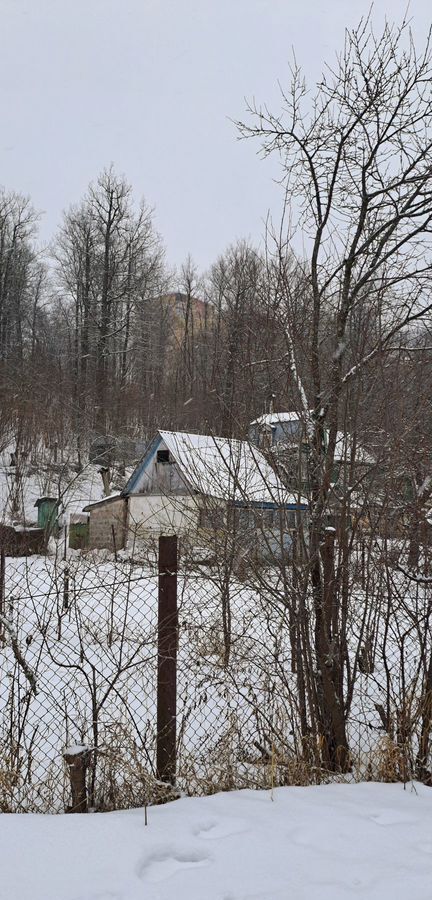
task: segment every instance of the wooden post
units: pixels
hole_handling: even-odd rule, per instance
[[[5,580],[6,570],[5,555],[5,551],[2,547],[0,550],[0,616],[6,616],[5,601]],[[4,635],[4,627],[2,623],[0,623],[0,639],[3,639]]]
[[[158,670],[157,693],[157,735],[156,764],[157,776],[159,780],[174,784],[176,775],[176,723],[177,667],[178,618],[177,601],[177,572],[178,564],[176,536],[166,537],[161,536],[159,540],[158,587]]]
[[[64,566],[63,583],[63,612],[67,611],[69,608],[69,570],[68,566]],[[65,526],[63,559],[65,563],[67,560],[67,526]]]
[[[111,525],[112,534],[113,548],[115,560],[116,564],[118,560],[117,552],[115,526],[113,522]]]
[[[72,803],[70,807],[67,807],[66,811],[72,813],[85,813],[88,811],[87,802],[87,796],[86,773],[90,758],[90,752],[87,747],[80,745],[76,745],[66,749],[63,754],[64,759],[68,767],[71,787]]]

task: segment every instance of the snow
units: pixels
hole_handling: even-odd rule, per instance
[[[353,444],[351,435],[338,430],[337,434],[334,458],[334,462],[349,463],[353,452]],[[358,444],[356,444],[354,457],[357,465],[373,465],[375,461],[374,457]]]
[[[122,495],[120,491],[117,491],[105,496],[101,499],[95,501],[86,505],[84,508],[85,511],[88,511],[95,507],[97,507],[109,501],[112,501],[121,497]]]
[[[88,752],[88,746],[81,744],[73,744],[65,748],[64,752],[64,756],[72,756],[79,755],[83,753]]]
[[[205,495],[219,499],[227,499],[260,503],[276,503],[297,504],[297,498],[294,494],[290,495],[261,452],[246,441],[241,441],[219,437],[176,432],[160,431],[160,435],[174,458],[183,476],[192,488]]]
[[[161,806],[149,807],[146,827],[144,809],[89,815],[1,815],[0,820],[0,897],[9,900],[170,900],[285,900],[430,900],[432,877],[432,791],[421,785],[406,785],[365,783],[357,785],[335,785],[280,788],[271,792],[245,791],[219,794],[203,798],[186,798]]]
[[[298,411],[285,411],[287,412],[271,413],[262,415],[250,423],[251,426],[258,425],[275,425],[280,423],[301,421],[303,413]],[[310,410],[310,414],[312,414],[312,410]]]
[[[432,476],[428,474],[425,478],[423,482],[419,488],[417,493],[419,498],[423,497],[429,493],[431,489],[432,485]]]
[[[258,425],[266,425],[275,426],[280,423],[291,422],[299,422],[305,419],[304,412],[290,411],[263,415],[251,423],[251,426]],[[335,462],[349,462],[352,454],[352,438],[349,434],[339,430],[337,433],[334,458]],[[375,463],[374,457],[362,447],[357,444],[355,450],[355,460],[357,464],[372,465]],[[279,443],[288,443],[292,440],[292,436],[286,435]],[[310,409],[307,424],[310,424],[310,419],[313,411]],[[321,418],[324,414],[324,409],[321,408],[319,414]]]
[[[21,478],[19,484],[19,512],[16,518],[20,525],[24,522],[26,527],[35,523],[37,519],[35,503],[40,497],[49,493],[53,496],[59,496],[67,516],[80,513],[86,504],[103,499],[104,495],[103,485],[98,466],[90,464],[79,474],[66,464],[50,465],[41,454],[34,461],[26,460],[22,465]],[[0,521],[10,525],[14,522],[10,508],[10,498],[15,486],[15,468],[9,467],[10,449],[0,453]]]
[[[334,352],[333,359],[336,361],[338,361],[344,353],[346,349],[346,342],[344,341],[339,341],[337,346]]]

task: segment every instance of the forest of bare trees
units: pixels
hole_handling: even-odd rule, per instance
[[[228,434],[243,430],[252,416],[263,409],[270,393],[276,393],[282,406],[290,402],[284,354],[285,344],[268,297],[269,282],[264,255],[244,241],[230,247],[206,273],[199,273],[189,258],[177,274],[168,269],[163,243],[154,226],[152,211],[144,204],[135,206],[128,183],[111,169],[102,173],[81,201],[66,212],[60,228],[47,249],[38,246],[38,218],[28,199],[2,191],[0,261],[1,402],[4,440],[11,428],[18,444],[36,436],[77,450],[85,463],[91,436],[112,434],[147,439],[161,422],[170,427],[208,428]]]
[[[38,216],[27,199],[3,190],[0,197],[0,441],[14,447],[17,458],[37,442],[61,448],[79,468],[87,463],[94,438],[148,441],[159,427],[245,438],[250,421],[270,408],[297,412],[303,423],[307,453],[308,535],[299,533],[289,592],[278,590],[293,628],[302,741],[306,747],[311,731],[321,739],[321,761],[327,770],[349,770],[352,763],[347,724],[355,677],[367,654],[369,605],[365,609],[354,661],[348,646],[354,571],[351,565],[361,537],[364,589],[370,569],[389,573],[389,548],[373,541],[404,538],[398,562],[405,577],[426,585],[429,574],[429,511],[432,504],[432,421],[429,409],[432,389],[431,281],[432,179],[432,67],[430,42],[417,52],[405,24],[387,27],[377,38],[367,19],[348,35],[334,68],[327,70],[312,99],[295,62],[278,112],[253,103],[238,128],[241,137],[258,141],[264,157],[274,152],[281,160],[286,212],[279,227],[269,223],[262,247],[238,240],[201,273],[189,257],[178,272],[170,271],[162,238],[156,231],[152,209],[133,198],[129,184],[111,167],[102,172],[65,216],[49,247],[39,247]],[[420,678],[426,705],[431,695],[430,641],[426,640]],[[360,454],[370,454],[367,476],[357,465]],[[342,465],[336,455],[340,435],[346,435]],[[384,591],[379,579],[375,583],[374,604]],[[273,461],[284,480],[284,459]]]

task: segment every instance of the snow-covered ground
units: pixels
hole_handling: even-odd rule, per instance
[[[149,808],[147,827],[143,809],[83,816],[4,815],[0,817],[0,900],[174,900],[361,900],[430,900],[432,893],[432,790],[420,785],[362,784],[279,788],[272,793],[247,791],[218,794],[210,797],[182,799],[168,805]]]
[[[102,499],[104,495],[102,479],[99,472],[100,465],[87,464],[80,473],[65,461],[55,464],[42,454],[36,454],[33,461],[29,458],[22,463],[21,476],[17,484],[15,468],[10,466],[12,445],[0,453],[0,521],[9,524],[16,521],[28,525],[35,524],[37,520],[36,500],[43,496],[59,497],[66,513],[79,513],[89,503]],[[14,516],[11,509],[11,497],[17,493],[18,513]],[[113,492],[124,483],[131,470],[128,469],[120,484],[114,483],[112,487]]]

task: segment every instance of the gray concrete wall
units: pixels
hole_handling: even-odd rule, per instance
[[[107,549],[114,550],[113,526],[114,526],[115,542],[115,547],[118,551],[124,547],[125,539],[126,507],[126,503],[125,498],[120,498],[91,508],[90,513],[89,546],[93,549]]]

